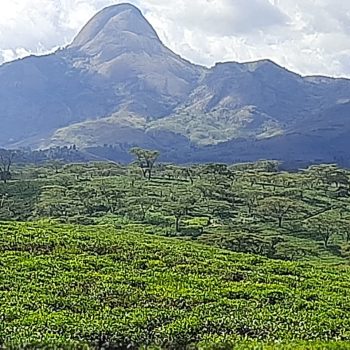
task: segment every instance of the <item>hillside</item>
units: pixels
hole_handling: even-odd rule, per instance
[[[198,66],[182,58],[167,48],[160,40],[152,26],[135,6],[128,4],[120,4],[105,8],[93,17],[80,32],[70,45],[52,54],[39,57],[33,56],[5,64],[0,66],[0,118],[3,128],[0,138],[0,146],[14,148],[23,147],[42,148],[74,144],[82,150],[97,151],[98,155],[115,160],[125,160],[129,148],[136,145],[161,150],[165,160],[181,162],[200,161],[248,161],[262,159],[278,159],[294,162],[338,162],[345,166],[350,166],[350,158],[344,151],[348,146],[350,127],[349,119],[350,80],[321,77],[302,77],[268,60],[244,63],[230,62],[219,63],[210,68]],[[125,150],[111,154],[110,146]]]
[[[86,349],[282,349],[350,349],[349,295],[350,275],[350,171],[333,165],[320,165],[290,173],[283,170],[278,162],[272,161],[228,165],[215,163],[187,166],[157,163],[158,154],[151,151],[134,149],[135,162],[127,166],[108,162],[73,163],[65,164],[57,160],[37,165],[12,164],[6,179],[0,169],[0,283],[0,347],[12,349],[63,348]],[[153,165],[147,169],[143,165],[144,157],[153,158]],[[69,156],[77,156],[76,150],[62,149]]]
[[[51,222],[32,223],[0,223],[1,271],[0,340],[4,348],[52,348],[56,347],[90,349],[121,349],[156,348],[183,349],[190,345],[194,348],[207,349],[350,349],[349,297],[350,271],[348,267],[274,261],[251,255],[236,254],[191,243],[156,237],[109,226],[87,227],[55,224]]]
[[[350,188],[350,175],[348,171],[332,165],[312,167],[292,174],[279,170],[277,162],[261,162],[227,167],[221,164],[210,164],[188,167],[181,167],[169,164],[160,164],[153,167],[150,180],[137,165],[123,166],[112,163],[65,164],[54,161],[40,166],[18,166],[12,170],[11,180],[0,184],[0,220],[29,221],[50,218],[62,223],[83,224],[87,225],[100,224],[120,225],[127,230],[173,237],[184,240],[191,240],[237,252],[250,253],[274,259],[339,263],[348,263],[350,249]]]

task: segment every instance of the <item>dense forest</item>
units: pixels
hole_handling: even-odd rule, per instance
[[[119,349],[157,348],[242,349],[350,349],[349,295],[350,276],[350,172],[333,164],[316,165],[294,172],[283,171],[283,165],[276,161],[263,161],[230,165],[213,163],[182,166],[158,162],[159,152],[135,148],[130,151],[135,161],[128,165],[106,162],[67,163],[55,159],[36,166],[14,160],[15,156],[9,151],[0,153],[0,249],[0,296],[0,342],[4,348],[37,348],[41,343],[48,348],[66,346],[74,348]]]

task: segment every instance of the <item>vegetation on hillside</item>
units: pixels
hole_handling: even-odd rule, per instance
[[[15,166],[11,174],[12,181],[0,185],[0,219],[5,220],[35,220],[43,218],[55,219],[63,223],[93,224],[102,222],[107,223],[140,226],[143,231],[162,235],[194,240],[238,252],[252,253],[282,260],[319,259],[338,261],[347,261],[349,256],[350,224],[349,172],[334,165],[319,165],[294,173],[279,171],[279,163],[270,161],[229,166],[222,164],[210,164],[189,166],[155,163],[159,153],[134,148],[136,162],[128,166],[112,163],[94,163],[68,164],[52,161],[43,166]]]
[[[133,148],[135,162],[127,166],[100,162],[66,164],[53,160],[41,166],[11,164],[7,175],[0,185],[0,292],[2,302],[0,306],[0,344],[5,348],[36,347],[110,348],[145,348],[254,349],[346,349],[350,341],[349,302],[347,291],[350,285],[350,171],[329,164],[313,166],[293,173],[282,171],[280,163],[273,161],[231,165],[209,164],[186,166],[157,163],[158,152]]]

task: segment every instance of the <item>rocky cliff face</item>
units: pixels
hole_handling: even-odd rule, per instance
[[[82,148],[108,144],[151,146],[162,150],[181,153],[189,160],[196,153],[199,160],[205,152],[205,158],[217,160],[221,153],[226,162],[233,151],[249,159],[262,156],[270,158],[277,156],[288,159],[288,144],[294,144],[311,158],[317,156],[317,151],[329,137],[340,147],[344,147],[350,132],[350,81],[346,79],[335,79],[323,77],[302,77],[279,66],[268,60],[245,63],[219,63],[210,69],[192,64],[165,47],[152,27],[137,8],[126,3],[105,8],[90,20],[69,46],[53,54],[40,57],[33,56],[0,66],[0,118],[2,125],[0,136],[0,146],[25,146],[42,147],[75,143]],[[336,148],[321,154],[331,155],[340,151]],[[266,150],[262,153],[256,149],[256,141]],[[281,143],[286,151],[275,152]],[[244,152],[239,150],[244,139]]]
[[[202,68],[191,64],[180,57],[164,46],[155,31],[136,7],[126,4],[122,4],[106,8],[97,14],[82,30],[63,54],[74,67],[84,72],[96,74],[113,89],[117,101],[115,110],[128,110],[152,118],[157,118],[168,114],[180,103],[184,100],[193,87],[197,84]]]

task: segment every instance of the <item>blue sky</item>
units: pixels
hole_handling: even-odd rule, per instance
[[[286,67],[302,74],[320,74],[350,77],[350,1],[346,0],[175,0],[168,1],[160,0],[131,0],[130,2],[140,7],[146,17],[156,29],[163,42],[177,53],[196,63],[210,66],[219,61],[248,61],[263,58],[269,58]],[[0,5],[0,63],[33,53],[46,53],[70,42],[87,20],[103,7],[125,1],[105,0],[1,0]]]

